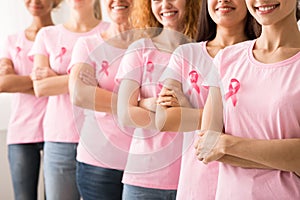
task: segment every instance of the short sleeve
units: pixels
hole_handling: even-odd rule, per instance
[[[87,45],[86,40],[85,38],[79,38],[76,42],[75,44],[72,52],[71,61],[68,67],[67,71],[69,74],[71,70],[74,65],[78,63],[85,63],[94,67],[95,67],[95,63],[94,65],[90,57],[90,52]]]
[[[160,78],[159,82],[164,83],[167,79],[171,79],[181,82],[183,81],[182,78],[183,77],[182,70],[187,64],[185,61],[184,55],[181,46],[180,46],[173,52],[168,65],[166,69]]]
[[[141,41],[137,41],[135,42],[129,46],[122,59],[116,76],[116,83],[120,83],[122,79],[128,79],[133,80],[139,83],[140,84],[142,84],[142,79],[143,60],[143,49],[145,48],[142,44],[141,46]]]
[[[35,40],[32,48],[28,54],[28,56],[33,56],[39,54],[47,56],[49,56],[48,52],[47,51],[45,40],[46,40],[46,33],[47,33],[45,28],[42,28],[38,33]]]
[[[220,61],[222,53],[222,50],[220,50],[213,60],[212,65],[210,69],[210,70],[207,75],[204,79],[204,85],[215,87],[220,87],[220,71],[219,73],[220,65]]]

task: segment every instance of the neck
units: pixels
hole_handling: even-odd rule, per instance
[[[95,18],[95,17],[92,10],[88,12],[71,10],[71,16],[68,22],[64,24],[65,27],[71,31],[76,32],[86,32],[94,28],[99,22],[99,20]]]
[[[262,28],[262,32],[261,36],[257,39],[256,46],[257,48],[266,49],[271,50],[269,51],[275,50],[281,47],[294,47],[298,48],[300,45],[300,34],[297,23],[296,18],[293,16],[288,16],[288,17],[281,21],[275,24],[271,25],[263,25]]]
[[[219,46],[220,48],[224,48],[227,46],[231,45],[244,41],[248,39],[245,34],[243,28],[235,29],[237,28],[231,28],[217,27],[217,34],[215,38],[211,41],[208,43],[211,44],[214,46]]]
[[[164,51],[173,51],[180,45],[189,42],[189,40],[185,35],[180,32],[174,31],[175,30],[166,29],[164,28],[160,34],[152,39],[157,48]]]
[[[31,24],[25,31],[26,38],[31,41],[34,41],[36,36],[38,32],[41,28],[46,26],[53,25],[53,22],[50,13],[46,15],[41,17],[34,17]]]

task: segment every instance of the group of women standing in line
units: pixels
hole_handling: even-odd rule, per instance
[[[71,9],[70,18],[66,23],[52,26],[51,11],[59,4],[60,0],[23,0],[33,19],[31,26],[21,33],[9,36],[0,61],[0,92],[15,92],[12,116],[8,131],[9,159],[15,195],[15,199],[37,199],[37,186],[40,161],[40,150],[44,150],[44,171],[46,199],[53,199],[110,199],[249,199],[264,199],[281,198],[298,199],[300,195],[299,120],[299,102],[300,88],[298,84],[300,36],[297,24],[300,15],[297,1],[278,0],[274,2],[247,0],[104,0],[103,4],[112,22],[108,23],[101,21],[100,2],[96,0],[66,0]]]

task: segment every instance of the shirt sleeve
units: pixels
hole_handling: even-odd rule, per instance
[[[33,46],[28,54],[28,56],[33,56],[39,54],[44,55],[49,57],[49,54],[47,50],[45,40],[47,39],[46,37],[47,33],[45,28],[42,28],[38,33],[34,42]]]
[[[164,72],[160,78],[159,82],[161,82],[162,84],[168,79],[172,79],[180,82],[184,81],[182,80],[183,78],[182,69],[188,65],[188,64],[185,59],[181,46],[180,46],[173,52],[168,65]]]
[[[116,83],[120,83],[122,79],[128,79],[133,80],[137,82],[141,85],[142,84],[143,58],[143,51],[144,47],[140,43],[140,41],[138,41],[133,43],[133,44],[129,46],[122,59],[116,76]]]
[[[87,44],[85,38],[79,38],[76,42],[75,44],[72,52],[71,61],[68,67],[67,71],[69,74],[71,70],[74,65],[78,63],[85,63],[89,65],[90,65],[95,68],[95,64],[93,62],[90,57],[90,52]]]
[[[220,87],[220,82],[221,80],[219,71],[220,67],[220,65],[222,54],[222,50],[220,50],[218,54],[214,58],[209,71],[205,77],[204,79],[204,83],[203,84],[208,86],[215,87]]]

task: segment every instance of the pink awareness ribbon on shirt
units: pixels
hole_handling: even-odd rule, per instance
[[[109,74],[108,69],[109,65],[108,61],[104,60],[102,62],[101,68],[102,67],[99,73],[99,74],[104,73],[105,73],[107,77]]]
[[[60,63],[62,63],[62,59],[63,55],[67,52],[67,49],[65,47],[61,47],[60,53],[55,57],[55,59],[60,58]]]
[[[150,83],[151,81],[152,83],[152,74],[154,70],[154,64],[150,61],[148,61],[146,67],[146,75],[145,80],[146,82],[148,78]]]
[[[17,46],[16,49],[16,53],[15,57],[19,57],[18,56],[21,51],[21,47]]]
[[[235,106],[237,102],[236,93],[239,91],[240,87],[240,83],[237,79],[233,78],[234,79],[231,79],[229,87],[229,91],[225,94],[225,99],[228,100],[226,99],[231,98],[233,105]]]
[[[200,88],[197,84],[199,76],[197,72],[198,71],[192,70],[193,71],[189,72],[189,76],[192,87],[193,88],[189,89],[188,93],[191,94],[192,94],[192,90],[196,90],[196,91],[199,95],[200,91]]]

